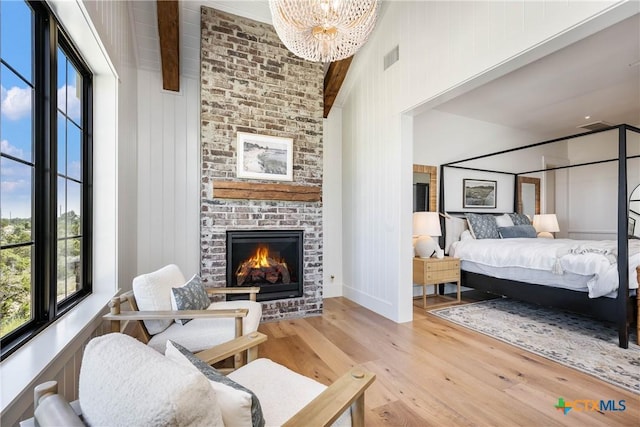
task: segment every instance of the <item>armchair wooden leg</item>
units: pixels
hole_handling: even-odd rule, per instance
[[[110,305],[109,303],[110,309],[110,314],[117,315],[121,313],[121,306],[120,299],[116,297],[112,299]],[[120,320],[113,320],[109,322],[111,327],[111,332],[121,332],[121,324]]]
[[[351,409],[352,421],[352,427],[364,427],[365,425],[364,421],[365,413],[365,403],[364,401],[365,397],[364,392],[361,396],[356,399],[352,405]]]
[[[238,337],[242,336],[243,330],[243,320],[241,317],[237,317],[235,323],[235,338],[240,338]],[[243,366],[243,353],[241,352],[234,355],[234,369],[238,369],[239,367]]]

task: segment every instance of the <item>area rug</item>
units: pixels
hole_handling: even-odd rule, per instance
[[[628,350],[618,347],[617,331],[614,326],[582,316],[505,298],[490,300],[439,309],[431,310],[431,314],[529,351],[562,364],[592,375],[598,378],[636,393],[640,395],[640,347],[636,343],[635,334],[631,337]]]

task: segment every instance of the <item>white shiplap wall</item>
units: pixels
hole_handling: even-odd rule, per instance
[[[181,91],[177,93],[162,90],[161,73],[138,69],[138,174],[138,195],[137,270],[142,273],[151,271],[171,262],[177,264],[186,276],[199,273],[200,263],[199,238],[199,197],[200,161],[199,80],[183,77],[180,81]]]
[[[378,23],[374,35],[356,56],[337,101],[343,108],[343,201],[344,295],[396,321],[411,321],[411,200],[410,187],[413,141],[411,119],[401,115],[424,103],[432,106],[454,93],[465,91],[596,31],[632,13],[634,6],[624,5],[607,11],[616,2],[554,2],[477,1],[473,2],[391,2]],[[398,44],[401,60],[382,72],[382,56]]]

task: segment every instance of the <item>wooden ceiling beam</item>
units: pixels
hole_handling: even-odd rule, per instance
[[[159,34],[163,84],[163,89],[173,91],[180,91],[180,65],[179,42],[179,4],[178,0],[157,0],[158,30]]]
[[[324,79],[324,112],[323,117],[327,118],[347,73],[354,56],[333,62],[330,64]]]

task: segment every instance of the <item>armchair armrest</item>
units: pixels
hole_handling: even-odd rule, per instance
[[[257,356],[257,346],[267,340],[267,337],[264,333],[257,332],[256,332],[241,336],[232,340],[194,354],[200,359],[211,365],[227,358],[235,355],[247,350],[248,355],[247,362],[254,360]]]
[[[356,367],[341,377],[285,423],[282,427],[290,427],[304,425],[328,426],[335,422],[346,409],[353,404],[352,421],[354,427],[364,426],[364,391],[375,381],[375,374]]]
[[[34,417],[20,423],[20,427],[25,427],[38,426],[42,427],[55,426],[68,426],[72,427],[85,425],[80,417],[80,408],[76,401],[71,405],[62,395],[58,394],[58,385],[56,381],[50,381],[37,385],[34,390]]]
[[[220,287],[218,288],[207,288],[207,292],[209,295],[232,294],[249,294],[250,301],[256,301],[256,294],[260,292],[260,287]]]
[[[199,318],[213,318],[228,317],[237,318],[246,317],[248,313],[248,309],[213,309],[211,310],[181,310],[159,311],[125,311],[117,314],[111,313],[102,316],[106,320],[120,320],[124,321],[133,320],[160,320],[186,318],[192,319]]]

